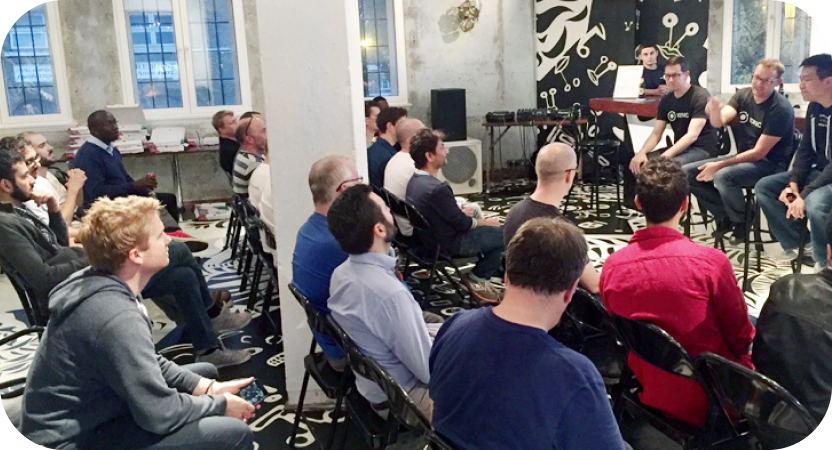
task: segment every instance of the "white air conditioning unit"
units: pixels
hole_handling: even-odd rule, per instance
[[[482,192],[482,144],[480,140],[470,138],[466,140],[443,142],[449,152],[446,165],[437,173],[438,180],[447,181],[455,195],[478,193]]]

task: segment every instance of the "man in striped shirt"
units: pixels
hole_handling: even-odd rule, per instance
[[[241,145],[234,162],[232,184],[233,192],[245,198],[248,198],[248,188],[252,172],[259,166],[267,152],[267,143],[266,122],[260,114],[240,120],[236,130],[235,137]]]

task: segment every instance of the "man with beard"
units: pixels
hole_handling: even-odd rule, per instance
[[[328,228],[341,247],[350,257],[332,273],[328,306],[334,319],[366,355],[379,363],[381,367],[407,391],[410,397],[424,414],[430,419],[432,406],[428,391],[429,375],[428,359],[431,348],[431,339],[420,308],[407,287],[401,282],[396,273],[396,259],[389,255],[390,245],[395,235],[395,228],[390,210],[369,185],[359,184],[346,189],[333,203],[327,214]],[[378,385],[356,374],[356,385],[361,395],[370,402],[373,409],[379,416],[386,418],[389,412],[387,397]]]

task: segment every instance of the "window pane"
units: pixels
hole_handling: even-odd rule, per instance
[[[13,26],[3,43],[2,52],[2,62],[9,113],[13,116],[41,114],[60,114],[59,104],[53,76],[53,66],[46,24],[45,6],[41,5],[25,13]]]
[[[182,100],[175,32],[171,0],[125,0],[126,21],[130,30],[128,34],[135,87],[136,98],[144,109],[174,108],[182,107]]]
[[[236,43],[231,2],[230,0],[188,0],[187,5],[194,67],[202,65],[203,69],[195,68],[195,84],[197,88],[197,106],[241,105],[240,86]]]
[[[359,14],[361,22],[362,67],[364,75],[365,97],[384,96],[399,96],[398,88],[397,57],[396,53],[395,30],[393,7],[393,0],[359,0]]]
[[[784,3],[783,7],[780,48],[780,61],[784,64],[786,69],[783,76],[785,83],[799,83],[800,63],[810,55],[811,25],[811,17],[806,13],[800,9],[788,3]]]
[[[767,16],[767,0],[734,0],[731,69],[731,84],[750,84],[753,70],[757,62],[765,56]]]

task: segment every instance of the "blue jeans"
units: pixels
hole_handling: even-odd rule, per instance
[[[212,349],[218,346],[218,340],[207,312],[214,304],[207,286],[201,267],[195,260],[191,252],[184,243],[174,241],[169,243],[169,264],[151,278],[142,293],[143,297],[152,298],[156,303],[169,308],[164,308],[166,313],[173,307],[176,317],[171,318],[177,321],[184,321],[186,337],[193,345],[196,351]],[[171,296],[175,299],[172,303],[168,300]]]
[[[164,435],[155,434],[142,429],[129,413],[98,427],[88,438],[83,448],[94,449],[111,449],[116,448],[128,450],[180,450],[193,449],[224,450],[249,450],[253,448],[253,433],[242,420],[221,416],[206,417],[190,423],[171,433]],[[181,366],[205,378],[217,379],[218,375],[216,367],[205,362]]]
[[[712,158],[711,154],[700,147],[691,146],[673,157],[673,159],[679,162],[682,166],[707,159]],[[667,150],[667,147],[650,151],[647,155],[649,159],[653,159],[657,158]]]
[[[480,258],[472,272],[476,276],[487,280],[497,273],[500,268],[501,260],[501,255],[505,247],[502,232],[502,227],[483,226],[479,226],[464,233],[460,244],[460,248],[455,256],[464,257],[479,256]]]
[[[783,189],[788,185],[790,178],[790,172],[786,172],[762,178],[755,187],[757,200],[765,214],[771,231],[775,239],[779,241],[784,250],[793,250],[798,248],[800,244],[800,220],[786,218],[786,206],[778,198]],[[805,199],[805,211],[812,231],[811,238],[814,260],[822,265],[827,265],[826,251],[827,241],[825,230],[827,219],[832,208],[832,185],[827,185],[819,188],[810,193]],[[809,183],[821,173],[814,169],[805,182]]]
[[[697,181],[696,177],[700,172],[698,167],[706,163],[725,159],[729,157],[721,157],[696,162],[685,165],[683,169],[687,175],[691,191],[697,198],[701,207],[711,212],[717,221],[722,221],[727,217],[732,223],[739,224],[745,222],[745,200],[743,188],[752,187],[762,178],[783,171],[781,167],[776,164],[764,159],[759,161],[741,163],[721,169],[716,173],[712,182],[705,182]]]

